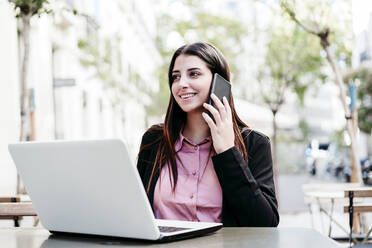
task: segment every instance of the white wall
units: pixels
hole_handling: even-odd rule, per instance
[[[58,78],[74,78],[77,86],[56,88],[57,125],[59,128],[60,138],[67,139],[116,138],[122,138],[126,140],[129,147],[131,157],[134,162],[139,148],[141,137],[146,128],[144,102],[149,101],[142,89],[149,91],[156,91],[158,87],[154,74],[161,59],[154,42],[154,30],[148,30],[155,22],[146,23],[153,20],[151,2],[145,0],[139,1],[121,1],[111,0],[97,5],[95,1],[74,1],[74,5],[80,13],[89,14],[100,27],[97,31],[96,35],[103,51],[104,40],[112,40],[116,51],[120,51],[123,74],[113,76],[119,76],[118,80],[130,91],[131,95],[122,102],[120,106],[112,104],[112,89],[104,89],[104,83],[95,77],[95,70],[84,67],[78,62],[83,53],[77,48],[78,39],[87,39],[85,31],[86,25],[84,18],[80,16],[73,16],[66,14],[58,14],[58,22],[52,31],[53,43],[59,47],[54,54],[54,75]],[[130,77],[129,73],[138,73],[141,78],[141,90],[135,87],[128,81]],[[84,109],[82,94],[86,94],[87,104]],[[120,64],[114,59],[113,67],[117,68]],[[120,37],[120,43],[116,45],[116,37]],[[102,113],[100,109],[100,102],[102,102]]]
[[[16,21],[14,17],[14,13],[12,8],[9,4],[7,0],[0,0],[0,84],[0,194],[10,194],[15,192],[16,186],[16,173],[15,168],[11,160],[7,147],[8,143],[17,141],[19,136],[19,125],[16,124],[20,121],[19,113],[19,107],[18,100],[19,96],[18,91],[18,67],[17,34]]]
[[[142,96],[127,99],[123,104],[123,109],[112,105],[110,92],[103,89],[102,83],[94,77],[92,71],[82,67],[79,61],[81,53],[76,45],[80,38],[85,38],[85,23],[84,18],[65,12],[60,16],[58,11],[55,17],[44,15],[40,18],[35,17],[31,21],[31,41],[30,68],[28,77],[29,85],[35,89],[35,112],[36,140],[50,140],[55,138],[54,133],[53,78],[53,62],[54,64],[54,78],[73,78],[76,82],[76,86],[59,88],[55,89],[57,109],[57,124],[64,139],[119,138],[124,138],[128,144],[133,162],[138,151],[142,134],[146,128],[144,103],[146,96],[142,97],[143,93],[135,87],[131,87],[132,94]],[[127,72],[122,79],[124,83],[128,83],[128,74],[127,67],[130,66],[132,71],[140,74],[143,88],[150,90],[157,90],[157,83],[154,77],[153,72],[160,63],[160,55],[156,49],[153,37],[156,30],[149,29],[154,23],[145,18],[152,12],[151,2],[144,0],[140,3],[132,0],[126,7],[135,5],[137,12],[133,13],[120,11],[119,6],[124,4],[120,1],[90,1],[74,1],[74,5],[83,13],[89,14],[97,21],[100,26],[98,37],[102,41],[107,38],[111,38],[117,33],[123,38],[119,47],[123,54],[123,70]],[[16,183],[16,170],[7,149],[8,143],[19,141],[19,73],[17,23],[12,8],[7,0],[0,0],[0,135],[0,194],[10,194],[15,193]],[[82,94],[86,91],[87,101],[87,107],[83,108]],[[53,2],[54,6],[64,5],[64,0]],[[57,47],[53,60],[52,48]],[[100,102],[102,102],[102,113],[100,109]]]
[[[52,92],[53,88],[52,79],[52,58],[51,54],[52,50],[50,33],[51,27],[50,18],[44,14],[41,18],[35,17],[32,19],[31,26],[32,30],[30,40],[30,63],[29,78],[28,82],[29,86],[35,89],[35,113],[36,135],[36,140],[50,140],[54,138],[54,123],[53,100],[53,96]]]
[[[1,32],[0,47],[0,74],[1,78],[0,91],[0,194],[9,194],[15,192],[16,178],[16,171],[7,149],[7,144],[11,142],[16,142],[19,138],[20,121],[19,100],[19,76],[20,64],[18,60],[19,56],[17,34],[17,21],[14,17],[14,13],[12,8],[6,0],[0,0],[0,28]],[[35,96],[35,113],[36,139],[41,140],[47,140],[53,138],[53,129],[54,123],[52,98],[51,57],[51,46],[49,36],[49,20],[46,16],[39,18],[33,18],[31,21],[31,33],[30,40],[31,44],[30,57],[30,65],[28,77],[28,87],[34,88]]]

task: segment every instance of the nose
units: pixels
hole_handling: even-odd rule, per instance
[[[187,77],[181,77],[179,82],[179,86],[183,88],[187,88],[189,85],[189,83]]]

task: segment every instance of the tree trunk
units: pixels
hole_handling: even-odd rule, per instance
[[[327,59],[331,65],[332,69],[335,74],[336,85],[338,86],[340,94],[340,99],[342,103],[346,117],[353,117],[352,116],[346,102],[346,95],[344,89],[344,83],[335,58],[332,52],[329,48],[329,44],[327,38],[320,37],[321,39],[321,44],[325,51],[327,55]],[[347,130],[351,140],[351,151],[352,171],[356,173],[351,178],[355,178],[356,182],[363,184],[361,169],[360,162],[358,157],[357,140],[353,127],[352,118],[347,118]]]
[[[352,128],[354,136],[355,137],[357,137],[358,122],[358,118],[357,109],[354,109],[351,113],[352,118],[351,120],[352,124]],[[357,167],[354,163],[354,161],[350,161],[352,162],[351,178],[351,182],[358,182],[357,173],[355,170]],[[350,152],[350,156],[353,157],[352,150]],[[359,163],[359,167],[361,168],[361,166]]]
[[[24,141],[28,140],[30,136],[30,128],[28,128],[30,121],[30,109],[29,92],[27,83],[29,67],[30,40],[30,23],[31,15],[26,15],[21,18],[23,26],[22,28],[23,48],[24,48],[23,53],[23,58],[21,70],[20,81],[20,113],[21,119],[19,140]],[[21,193],[21,180],[19,174],[17,174],[17,194]]]
[[[26,141],[28,136],[27,123],[29,115],[29,103],[27,79],[28,75],[29,65],[29,60],[30,38],[30,20],[31,16],[22,16],[22,22],[23,26],[22,33],[24,52],[23,50],[23,57],[21,73],[20,88],[20,105],[21,119],[20,141]]]

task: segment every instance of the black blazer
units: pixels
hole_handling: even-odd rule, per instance
[[[269,138],[263,134],[250,129],[245,129],[242,134],[248,155],[248,166],[239,150],[235,146],[223,152],[212,157],[212,161],[223,192],[222,219],[223,225],[232,227],[241,226],[268,227],[276,227],[279,222],[279,218],[273,178],[272,159]],[[137,168],[145,188],[147,188],[150,179],[157,150],[159,144],[157,144],[141,152],[138,156]],[[142,137],[141,146],[152,142],[162,134],[162,131],[148,131]],[[159,174],[157,169],[149,189],[148,197],[152,207],[153,206],[154,190]]]

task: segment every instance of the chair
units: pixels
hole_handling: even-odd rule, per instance
[[[353,235],[353,222],[354,214],[364,213],[368,212],[372,212],[372,203],[366,203],[362,202],[360,203],[356,203],[354,202],[355,198],[365,198],[372,197],[372,187],[362,187],[360,188],[346,189],[344,192],[344,196],[349,199],[349,204],[345,206],[344,207],[344,211],[345,213],[349,213],[349,228],[350,226],[349,240],[350,244],[353,238],[352,233]],[[372,227],[367,233],[364,238],[362,242],[363,243],[367,242],[369,238],[370,233],[372,232]]]
[[[329,219],[328,236],[331,237],[332,228],[332,224],[335,224],[343,230],[348,235],[348,230],[341,225],[333,216],[335,206],[342,206],[346,204],[347,200],[344,196],[344,189],[360,188],[360,183],[311,183],[309,184],[303,184],[302,189],[304,193],[304,203],[308,205],[309,213],[311,217],[312,225],[314,229],[314,217],[312,209],[312,205],[314,204],[319,206],[320,218],[322,225],[322,230],[324,225],[323,221],[322,214],[325,214]]]
[[[15,227],[19,227],[19,222],[23,217],[24,216],[37,216],[37,215],[30,201],[25,202],[21,202],[21,197],[19,196],[8,196],[4,197],[0,197],[0,219],[13,219],[14,221],[14,225]]]

